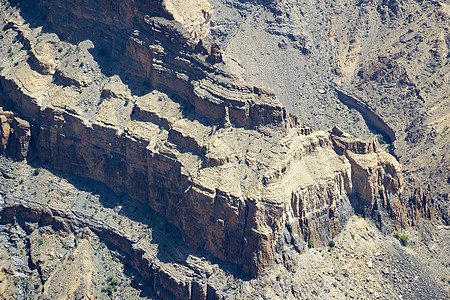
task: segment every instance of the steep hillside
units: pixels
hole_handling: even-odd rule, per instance
[[[3,238],[10,241],[2,249],[5,264],[0,293],[11,298],[17,295],[52,297],[151,297],[167,299],[207,299],[259,297],[265,298],[332,297],[421,297],[446,298],[448,266],[448,116],[448,6],[444,3],[425,1],[340,3],[284,1],[243,2],[194,0],[138,1],[25,0],[1,2],[0,81],[0,127],[2,167],[0,216]],[[391,235],[398,230],[411,237],[410,248],[401,247]],[[70,276],[61,283],[53,278],[77,273],[88,275],[81,280]],[[413,18],[421,11],[428,12],[428,24]],[[371,257],[370,264],[355,268],[363,257]],[[407,43],[408,37],[417,30],[422,37]],[[322,271],[323,278],[309,273],[305,268]],[[7,269],[8,260],[17,267]],[[108,261],[119,269],[114,273]]]
[[[212,0],[218,13],[212,17],[214,38],[224,47],[224,60],[238,60],[240,68],[235,70],[249,81],[268,86],[274,89],[281,102],[304,123],[319,129],[336,124],[357,137],[368,138],[377,135],[382,143],[386,143],[390,152],[402,163],[406,186],[405,196],[414,205],[424,200],[418,197],[421,190],[438,205],[425,209],[438,211],[438,215],[448,224],[449,215],[448,196],[450,177],[449,164],[449,106],[450,26],[448,1],[319,1],[308,2],[283,0],[261,1],[260,5],[247,2]]]

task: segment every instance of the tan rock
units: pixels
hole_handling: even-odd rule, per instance
[[[31,130],[30,125],[28,122],[17,117],[15,117],[12,123],[12,127],[14,132],[16,149],[16,154],[19,159],[25,159],[28,153],[29,149],[29,144],[31,137]]]
[[[382,224],[391,221],[401,223],[403,205],[400,199],[402,182],[399,164],[393,157],[381,151],[377,143],[357,140],[337,129],[322,133],[300,125],[297,118],[289,114],[272,91],[244,84],[225,70],[227,66],[210,64],[202,47],[193,47],[189,25],[202,32],[201,16],[208,5],[205,1],[163,2],[162,10],[173,4],[169,11],[179,19],[144,16],[142,12],[124,7],[122,19],[125,27],[135,15],[143,28],[124,40],[128,47],[120,58],[119,65],[132,66],[130,76],[150,81],[153,91],[138,97],[116,76],[106,78],[99,72],[81,74],[79,68],[74,71],[61,60],[53,76],[31,71],[27,61],[23,60],[20,72],[2,71],[4,90],[29,119],[39,120],[36,155],[52,167],[103,182],[117,192],[123,192],[151,207],[180,229],[186,244],[193,249],[208,251],[218,258],[235,263],[254,275],[260,274],[273,262],[279,238],[287,228],[297,237],[299,252],[303,241],[313,240],[317,246],[324,245],[339,232],[355,209],[360,209]],[[82,22],[109,23],[107,15],[84,15],[75,7],[61,5],[61,1],[55,1],[50,18],[58,19],[57,11],[71,12]],[[20,157],[26,157],[29,143],[29,124],[16,117],[13,124]],[[173,279],[160,281],[180,295],[188,292],[191,286]],[[85,55],[90,42],[79,43],[80,51]],[[69,22],[68,27],[76,33],[79,28]],[[155,269],[157,279],[167,273]],[[27,40],[33,48],[37,42],[31,38]],[[66,62],[75,61],[69,54]],[[51,82],[56,77],[58,84]]]
[[[1,146],[1,150],[2,152],[6,151],[7,146],[9,142],[11,128],[9,123],[8,120],[5,115],[0,115],[0,132]]]

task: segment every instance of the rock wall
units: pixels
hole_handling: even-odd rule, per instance
[[[10,105],[37,128],[32,137],[35,155],[51,167],[103,182],[117,192],[125,193],[151,207],[180,229],[185,243],[193,250],[207,251],[219,258],[237,264],[245,271],[258,275],[273,261],[281,233],[287,226],[297,239],[324,244],[337,233],[355,209],[360,209],[384,227],[387,223],[402,224],[401,180],[400,165],[393,157],[381,151],[375,141],[367,143],[351,137],[336,129],[326,132],[318,132],[298,124],[296,117],[288,115],[273,93],[241,83],[226,71],[226,65],[212,61],[204,41],[195,34],[189,24],[180,23],[162,3],[160,8],[142,3],[122,2],[106,9],[123,16],[118,25],[107,18],[116,15],[94,10],[91,3],[75,1],[69,3],[56,1],[55,7],[45,13],[48,3],[39,1],[43,19],[48,18],[52,30],[79,37],[89,24],[97,24],[100,32],[115,32],[118,36],[114,51],[125,51],[121,57],[132,66],[127,72],[137,81],[150,80],[152,88],[139,94],[115,76],[107,77],[92,55],[92,41],[81,41],[74,50],[71,44],[33,27],[20,17],[7,20],[4,44],[13,41],[14,54],[0,53],[8,63],[1,70],[0,81],[6,96],[4,105]],[[123,27],[133,33],[130,41],[124,41],[120,34]],[[18,120],[11,124],[21,133],[25,123]],[[19,143],[23,149],[29,136],[20,133]],[[141,26],[138,34],[130,30],[134,25]],[[96,46],[101,47],[100,39],[93,39]],[[42,52],[53,55],[38,55],[46,47],[50,49]],[[122,69],[124,61],[116,61]],[[188,297],[181,291],[180,298]]]
[[[210,120],[223,124],[229,122],[234,125],[249,128],[256,128],[269,126],[286,129],[296,118],[287,114],[286,110],[271,92],[259,88],[238,84],[232,75],[206,62],[221,62],[220,49],[212,42],[209,32],[210,15],[212,11],[210,4],[206,1],[137,1],[127,2],[119,1],[95,3],[79,1],[55,1],[50,5],[45,1],[35,1],[49,29],[68,41],[77,42],[90,38],[101,51],[100,56],[109,55],[110,61],[116,61],[124,76],[144,81],[153,87],[176,95],[192,106],[198,114]]]
[[[448,92],[450,88],[448,78],[450,65],[448,63],[450,15],[447,4],[442,1],[361,1],[355,6],[349,2],[336,6],[327,3],[325,10],[330,17],[331,26],[330,34],[333,45],[334,67],[333,81],[338,83],[343,87],[338,92],[343,102],[347,102],[364,112],[385,135],[396,137],[391,146],[391,150],[403,166],[403,173],[405,177],[405,199],[412,199],[408,202],[412,224],[417,224],[416,216],[436,212],[444,223],[448,225],[448,177],[445,171],[449,163],[449,103]],[[428,204],[419,205],[424,199]]]
[[[395,134],[393,130],[386,122],[383,117],[378,114],[372,109],[363,101],[362,101],[355,95],[349,91],[344,91],[344,89],[338,85],[334,83],[333,85],[338,94],[340,100],[349,107],[357,109],[361,113],[368,123],[375,127],[377,131],[382,133],[385,138],[386,138],[388,143],[391,143],[395,141]]]
[[[210,294],[208,295],[207,290],[196,290],[193,285],[197,287],[202,284],[188,277],[179,277],[171,270],[167,270],[157,259],[146,256],[146,251],[138,246],[136,246],[136,242],[130,237],[125,235],[116,228],[106,226],[97,220],[92,220],[88,216],[78,217],[60,210],[45,208],[35,205],[33,206],[29,205],[9,205],[2,207],[0,224],[5,224],[16,222],[23,224],[27,222],[37,223],[41,226],[46,226],[50,225],[57,230],[69,231],[73,232],[83,227],[87,227],[100,237],[104,242],[115,247],[123,253],[127,255],[127,264],[136,269],[146,282],[151,285],[161,299],[206,299],[215,293],[214,289],[210,289]]]

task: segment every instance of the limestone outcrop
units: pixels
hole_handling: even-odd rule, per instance
[[[19,293],[19,288],[26,290],[25,294],[34,299],[42,296],[61,297],[80,297],[107,299],[117,296],[129,299],[234,299],[252,299],[269,295],[272,299],[300,298],[317,296],[312,287],[321,279],[327,287],[320,291],[325,298],[330,295],[338,296],[348,283],[345,278],[359,281],[350,291],[362,286],[368,298],[377,291],[383,295],[395,295],[400,290],[405,296],[419,293],[426,298],[431,294],[433,298],[445,298],[446,290],[440,285],[441,271],[445,272],[446,252],[442,249],[438,266],[442,268],[430,274],[429,266],[415,262],[416,253],[409,247],[404,247],[392,236],[381,233],[370,219],[353,216],[347,221],[340,234],[334,237],[335,246],[304,250],[300,239],[289,226],[282,230],[276,250],[275,263],[265,269],[264,273],[256,278],[243,275],[234,265],[215,259],[203,251],[192,250],[185,246],[178,230],[145,204],[124,195],[115,194],[103,185],[77,176],[60,177],[65,173],[54,170],[46,170],[40,165],[32,165],[0,156],[0,171],[2,183],[0,187],[0,230],[2,260],[0,292],[3,298],[11,298]],[[426,248],[426,244],[419,245],[420,239],[437,237],[427,232],[417,237],[406,231],[412,245]],[[280,296],[276,287],[280,278],[288,283]],[[418,276],[419,280],[403,280],[399,283],[398,278],[414,278]],[[314,270],[312,279],[306,270]],[[35,167],[42,167],[36,176]],[[442,232],[447,234],[447,229],[441,228]]]
[[[270,91],[238,83],[235,77],[223,70],[223,65],[216,66],[209,63],[221,62],[220,51],[209,36],[209,28],[211,5],[205,1],[134,1],[126,4],[121,1],[109,3],[79,3],[75,1],[69,5],[64,1],[53,1],[51,8],[43,1],[36,1],[43,17],[47,19],[51,31],[72,42],[82,41],[87,38],[92,39],[98,51],[98,56],[117,62],[118,72],[123,72],[128,77],[143,81],[149,86],[176,95],[201,116],[213,121],[221,123],[229,122],[236,126],[252,128],[282,124],[285,130],[292,121],[286,110]],[[60,74],[66,74],[59,65],[55,71]],[[36,65],[47,65],[46,59]],[[90,81],[86,81],[82,85],[89,85]],[[40,50],[32,50],[32,54]],[[91,33],[93,26],[96,30]]]
[[[8,111],[6,112],[0,112],[0,138],[1,144],[0,153],[8,153],[17,158],[21,160],[25,159],[27,157],[30,146],[31,132],[31,128],[29,122],[15,116],[13,112]]]
[[[50,5],[45,1],[29,1],[39,7],[41,13],[13,17],[3,21],[7,29],[1,43],[12,43],[12,55],[3,50],[0,54],[3,62],[0,79],[5,96],[4,104],[12,107],[36,128],[32,137],[33,151],[40,160],[54,168],[102,182],[117,192],[125,193],[155,210],[180,229],[184,241],[191,249],[204,250],[223,260],[235,263],[245,271],[258,275],[272,262],[283,231],[288,228],[299,251],[304,241],[313,240],[318,245],[325,245],[339,230],[356,209],[373,218],[384,229],[388,223],[403,225],[402,180],[399,163],[390,155],[382,151],[376,141],[364,142],[345,134],[337,128],[327,131],[315,131],[299,124],[296,117],[289,114],[273,93],[265,89],[246,85],[228,72],[226,64],[220,62],[220,54],[208,38],[209,7],[206,1],[108,1],[102,4],[57,0]],[[11,124],[20,148],[19,157],[25,157],[30,138],[27,123],[15,117]],[[47,28],[33,27],[39,18],[47,21]],[[107,76],[116,70],[121,76]],[[95,23],[95,33],[88,32]],[[183,9],[192,8],[192,15]],[[180,291],[179,298],[187,296]]]

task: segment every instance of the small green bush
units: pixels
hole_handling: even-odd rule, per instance
[[[345,277],[349,277],[349,273],[347,269],[344,269],[342,273],[343,276]]]
[[[408,245],[409,237],[408,237],[404,235],[400,236],[400,239],[399,239],[402,246],[406,246]]]
[[[40,169],[38,168],[34,170],[33,175],[36,176],[40,174]]]
[[[117,291],[117,287],[116,286],[108,285],[107,287],[102,289],[102,292],[104,292],[108,294],[110,296],[115,292]]]
[[[400,235],[398,232],[394,234],[394,237],[399,240],[401,245],[403,246],[407,246],[409,241],[409,237],[405,235]]]
[[[308,243],[308,248],[314,248],[314,241],[313,240],[309,240]]]
[[[330,246],[328,247],[335,247],[335,242],[332,240],[330,240],[328,245]]]
[[[117,286],[119,283],[118,279],[113,276],[114,275],[109,275],[107,278],[107,283],[108,283],[107,287],[103,288],[102,291],[103,292],[107,293],[110,296],[115,292],[117,291]]]
[[[381,144],[386,144],[386,142],[381,134],[377,134],[376,137],[380,145]]]
[[[110,275],[107,280],[110,285],[117,285],[118,283],[118,279],[116,278],[112,275]]]

